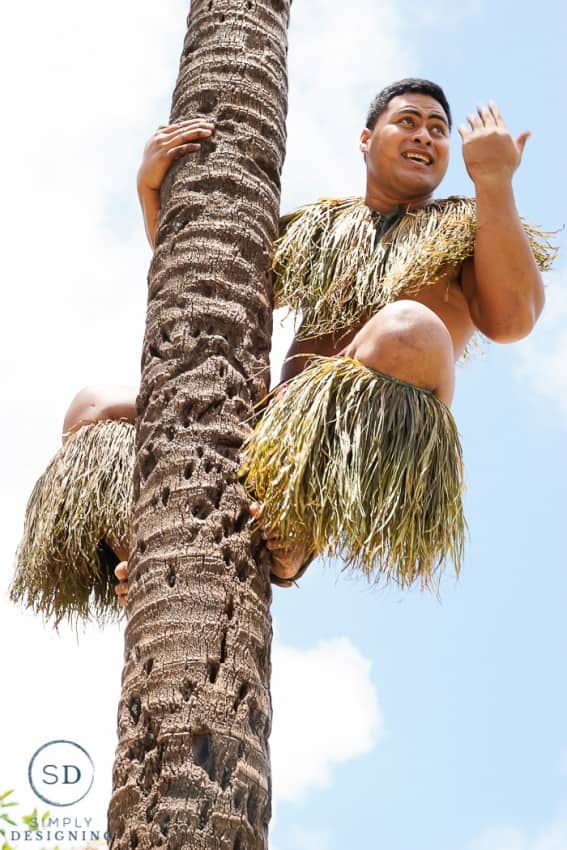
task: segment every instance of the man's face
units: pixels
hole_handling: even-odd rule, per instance
[[[440,104],[431,95],[408,93],[392,99],[372,130],[363,129],[360,148],[366,156],[368,177],[376,186],[391,198],[401,202],[415,200],[430,195],[440,183],[446,172],[449,160],[449,131],[447,115]]]

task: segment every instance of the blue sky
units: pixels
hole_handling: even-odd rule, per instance
[[[462,438],[466,466],[469,543],[461,578],[444,577],[440,602],[417,591],[371,590],[362,580],[342,575],[338,563],[312,565],[299,589],[274,590],[274,815],[271,850],[338,850],[361,846],[389,850],[567,850],[567,701],[565,604],[567,587],[564,537],[567,469],[567,281],[564,231],[556,237],[563,250],[548,283],[548,308],[531,338],[511,346],[488,345],[484,353],[459,369],[453,410]],[[145,307],[145,278],[150,257],[135,196],[135,176],[145,140],[166,117],[183,34],[185,1],[124,0],[117,8],[102,0],[96,10],[61,0],[48,7],[35,1],[3,9],[2,78],[12,80],[3,105],[13,131],[2,138],[6,203],[3,210],[6,326],[2,340],[8,410],[1,425],[7,450],[0,492],[5,523],[0,627],[3,655],[3,734],[0,743],[0,788],[17,787],[20,800],[36,805],[25,778],[30,755],[43,742],[63,735],[84,743],[98,766],[90,804],[74,813],[104,821],[115,744],[123,629],[89,627],[77,642],[68,630],[57,637],[29,615],[11,608],[5,595],[25,504],[34,481],[57,448],[63,414],[74,393],[85,383],[137,383]],[[351,0],[350,5],[314,0],[294,3],[290,43],[289,147],[283,180],[283,210],[325,195],[361,194],[364,174],[357,143],[368,103],[380,86],[405,75],[427,76],[445,87],[457,126],[479,102],[496,99],[513,134],[533,130],[515,184],[519,210],[530,221],[557,230],[567,223],[563,148],[567,137],[565,49],[567,38],[566,13],[558,1],[529,5],[475,0],[456,9],[446,0],[411,2]],[[438,196],[471,193],[455,129],[451,168]],[[293,328],[274,325],[274,380]]]

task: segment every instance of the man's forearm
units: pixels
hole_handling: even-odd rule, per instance
[[[138,194],[143,214],[145,230],[151,247],[155,249],[155,238],[157,229],[159,214],[161,206],[160,191],[148,188],[138,182]]]
[[[545,299],[542,279],[515,205],[511,180],[478,182],[476,186],[477,212],[477,232],[474,261],[476,281],[476,293],[479,313],[482,317],[483,331],[498,341],[509,342],[527,335],[540,315]]]

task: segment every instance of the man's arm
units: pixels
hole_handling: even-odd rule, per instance
[[[214,124],[198,118],[172,125],[161,125],[145,146],[143,157],[137,176],[137,189],[143,215],[145,228],[150,245],[154,250],[159,214],[161,205],[160,194],[161,185],[172,162],[186,154],[200,149],[200,139],[210,137],[214,131]]]
[[[143,185],[138,178],[137,187],[139,200],[141,205],[144,222],[145,230],[151,248],[155,250],[155,238],[161,205],[160,195],[160,191],[153,190]]]
[[[321,339],[316,337],[304,339],[297,339],[301,334],[301,327],[293,340],[285,358],[281,369],[280,382],[288,381],[301,372],[310,356],[324,353],[321,347]]]
[[[512,184],[512,176],[519,165],[529,133],[523,133],[516,141],[512,138],[496,105],[492,103],[489,108],[481,107],[477,116],[468,116],[470,128],[461,125],[459,131],[463,140],[463,154],[469,175],[475,184],[477,211],[477,231],[474,260],[466,261],[463,267],[462,283],[473,321],[480,331],[492,340],[503,343],[515,341],[529,335],[543,308],[545,299],[543,281],[515,205]]]

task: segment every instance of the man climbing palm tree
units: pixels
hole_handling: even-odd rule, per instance
[[[285,218],[273,261],[276,301],[302,311],[304,320],[284,363],[281,385],[244,448],[243,477],[256,504],[252,507],[273,554],[273,581],[289,586],[316,552],[331,551],[373,577],[383,575],[405,585],[417,580],[426,586],[447,557],[459,568],[463,553],[462,474],[459,439],[449,408],[453,398],[456,364],[478,331],[491,340],[508,344],[529,335],[544,306],[544,291],[540,270],[548,268],[553,252],[541,234],[523,224],[516,210],[512,185],[529,133],[513,139],[496,104],[480,107],[459,127],[464,161],[475,188],[475,201],[463,198],[432,199],[449,166],[451,112],[443,91],[430,81],[409,79],[388,86],[372,102],[359,144],[367,166],[364,198],[319,201]],[[197,119],[187,124],[161,127],[146,147],[138,184],[147,235],[153,247],[159,211],[159,188],[171,161],[198,148],[199,140],[213,134],[213,126]],[[122,417],[133,423],[135,391],[86,388],[73,400],[64,423],[66,433],[91,420]],[[126,602],[126,563],[117,568],[119,598]]]
[[[418,286],[412,278],[413,267],[419,268],[424,237],[404,232],[408,219],[423,215],[423,230],[432,223],[433,193],[445,174],[449,159],[450,109],[442,90],[427,81],[406,80],[388,87],[374,99],[359,143],[366,162],[366,191],[363,203],[344,205],[323,202],[301,211],[288,225],[273,262],[277,276],[285,282],[279,286],[280,300],[303,309],[304,325],[293,343],[283,367],[282,381],[290,382],[302,373],[311,354],[323,358],[307,368],[303,379],[303,415],[309,408],[310,384],[321,384],[324,370],[342,368],[338,357],[357,362],[353,369],[360,374],[375,372],[405,398],[406,394],[429,395],[443,415],[452,402],[455,378],[455,362],[462,356],[476,331],[497,342],[507,343],[523,338],[531,331],[544,305],[544,292],[539,266],[514,204],[512,177],[520,163],[528,132],[513,140],[496,105],[482,106],[459,128],[467,170],[475,185],[477,226],[473,242],[466,246],[462,232],[443,256],[430,258],[431,274],[426,282],[422,269]],[[335,236],[356,204],[364,217],[371,210],[387,220],[388,240],[414,238],[405,270],[407,277],[386,298],[379,291],[376,300],[386,301],[375,312],[368,308],[333,317],[331,307],[323,322],[320,317],[326,306],[324,296],[296,295],[307,275],[297,257],[304,243],[316,233],[322,245],[324,226]],[[290,395],[280,392],[271,410],[281,409],[281,421],[274,415],[263,420],[249,445],[248,469],[256,485],[263,475],[274,476],[284,454],[269,466],[260,448],[265,443],[284,442],[290,427]],[[284,578],[295,578],[305,558],[308,536],[295,548],[273,531],[281,520],[282,491],[270,492],[270,481],[264,481],[260,496],[270,499],[272,513],[265,532],[275,557],[274,570]],[[459,508],[441,518],[450,527],[442,548],[460,562],[462,525]],[[462,211],[458,203],[445,202],[445,218],[435,238],[441,242],[444,228],[457,227]],[[150,243],[159,198],[141,199]],[[311,241],[309,261],[323,277],[322,247],[315,248]],[[409,565],[396,576],[402,581],[413,579],[420,566]],[[116,590],[125,599],[126,564],[121,564],[116,575],[123,580]],[[306,235],[301,232],[303,219],[321,214]],[[360,556],[367,571],[372,569],[371,558],[365,552]],[[301,454],[299,434],[293,434],[293,446]],[[323,288],[317,281],[307,281],[319,294]],[[344,290],[353,286],[352,279],[339,282]],[[323,533],[318,542],[324,546],[330,543]],[[537,255],[543,267],[547,259],[545,253]],[[347,296],[337,300],[343,312]],[[252,510],[259,519],[262,513],[257,506]],[[340,542],[341,528],[333,529]],[[343,504],[338,513],[346,520]],[[534,243],[536,253],[543,247]],[[308,490],[309,481],[300,482]],[[314,510],[321,510],[320,499]]]

